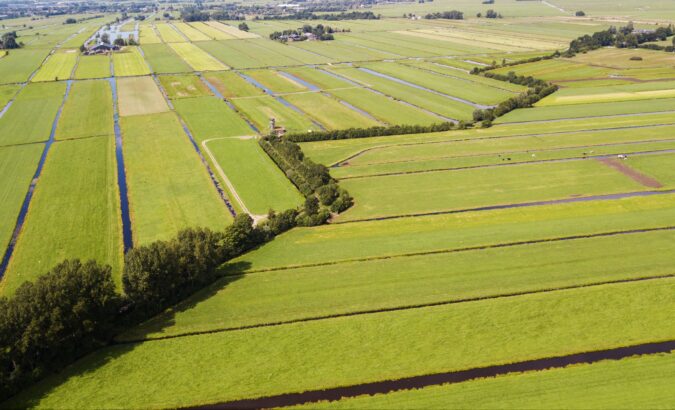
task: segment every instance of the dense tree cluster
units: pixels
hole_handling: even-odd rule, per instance
[[[566,56],[572,56],[577,53],[588,51],[603,47],[612,46],[620,48],[635,48],[644,43],[662,40],[665,40],[674,34],[674,30],[672,25],[658,27],[654,30],[636,30],[631,22],[626,26],[618,28],[613,26],[605,30],[582,36],[576,39],[571,42],[569,48],[564,54]],[[661,49],[656,46],[655,49]]]
[[[439,12],[431,13],[424,16],[425,19],[449,19],[462,20],[464,17],[462,12],[455,10],[451,10],[453,11]]]
[[[516,84],[528,86],[529,88],[527,92],[511,98],[502,102],[494,108],[479,110],[475,110],[473,114],[474,121],[482,121],[484,127],[489,126],[494,119],[503,115],[517,108],[525,108],[530,107],[538,101],[554,92],[559,88],[556,85],[550,84],[542,80],[534,78],[530,76],[518,76],[513,72],[509,72],[507,76],[488,72],[483,74],[487,77]]]
[[[331,212],[339,213],[347,209],[353,204],[353,200],[346,190],[339,187],[324,165],[315,163],[304,155],[299,146],[294,142],[286,138],[274,136],[268,136],[260,140],[260,145],[306,198],[305,204],[301,212],[296,219],[297,225],[309,226],[321,224],[329,218]],[[322,204],[325,208],[321,209]]]
[[[285,136],[286,139],[296,142],[304,142],[330,140],[362,138],[382,136],[412,134],[447,131],[454,128],[453,122],[444,122],[426,126],[424,125],[407,125],[379,126],[367,128],[355,128],[294,134],[289,134]]]
[[[324,20],[328,21],[351,20],[373,20],[380,19],[381,15],[375,14],[371,11],[355,11],[336,13],[317,14],[311,11],[307,10],[285,15],[272,15],[264,16],[263,19],[268,20]]]
[[[580,17],[584,17],[586,15],[585,12],[580,10],[581,11],[576,11],[575,16]]]
[[[181,9],[181,19],[186,22],[205,21],[210,20],[211,16],[209,12],[201,10],[196,7],[191,6]]]
[[[0,49],[16,49],[22,47],[21,43],[17,42],[17,36],[16,31],[12,31],[3,34],[0,38]]]
[[[340,30],[320,24],[313,26],[307,24],[296,30],[275,31],[269,35],[270,39],[282,42],[293,41],[304,41],[310,39],[315,39],[321,41],[327,41],[334,40],[333,32],[346,32],[350,30]]]

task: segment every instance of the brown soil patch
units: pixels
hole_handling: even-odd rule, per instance
[[[664,186],[657,180],[651,177],[641,173],[627,165],[621,160],[613,158],[600,158],[597,160],[610,167],[611,167],[646,187],[655,188],[660,188]]]

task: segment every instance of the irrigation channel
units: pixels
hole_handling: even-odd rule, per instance
[[[108,79],[112,91],[113,107],[114,132],[115,136],[115,149],[117,172],[117,180],[119,189],[123,239],[123,248],[125,253],[133,247],[133,241],[131,221],[129,207],[128,192],[124,159],[123,148],[123,140],[119,122],[118,99],[116,83],[114,76],[114,69],[111,61],[111,72],[113,76]]]
[[[296,106],[291,103],[275,93],[274,91],[270,89],[251,77],[239,72],[236,73],[249,83],[262,90],[267,94],[271,96],[283,105],[293,110],[309,119],[313,124],[317,126],[320,130],[325,131],[325,127],[320,123],[310,117],[303,111]]]
[[[0,264],[0,280],[4,276],[14,250],[21,231],[37,184],[50,149],[55,140],[55,135],[58,123],[65,103],[70,93],[72,85],[72,80],[66,81],[66,89],[60,106],[53,121],[49,137],[46,142],[35,173],[32,179],[20,210],[10,241]]]
[[[203,155],[199,147],[187,125],[183,119],[175,109],[165,90],[158,79],[156,74],[153,74],[152,76],[157,86],[160,90],[167,104],[174,113],[179,121],[185,133],[205,168],[216,190],[230,213],[234,217],[237,215],[235,210],[211,168],[208,162]]]
[[[228,107],[234,112],[238,114],[248,125],[256,134],[260,134],[260,132],[256,126],[250,121],[245,117],[239,113],[239,112],[233,104],[225,98],[223,94],[214,86],[209,81],[204,78],[201,72],[195,74],[199,76],[199,78],[216,97],[225,102]]]
[[[675,340],[660,342],[648,343],[537,359],[506,364],[502,364],[456,371],[408,377],[394,380],[388,380],[320,390],[313,390],[300,393],[290,393],[251,399],[246,399],[201,406],[191,407],[192,409],[207,410],[232,409],[253,409],[285,407],[322,401],[335,401],[341,399],[366,395],[384,394],[396,391],[416,389],[438,385],[459,383],[476,379],[494,377],[511,373],[542,371],[582,364],[590,364],[606,360],[619,360],[637,355],[648,355],[662,353],[669,353],[675,349]]]

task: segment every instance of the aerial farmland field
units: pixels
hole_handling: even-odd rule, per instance
[[[0,6],[0,408],[91,409],[260,408],[357,409],[674,409],[675,201],[675,5],[663,0],[593,1],[443,0],[411,2],[252,2],[134,3],[99,0],[80,4],[51,1]]]

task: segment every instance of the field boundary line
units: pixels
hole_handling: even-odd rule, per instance
[[[577,121],[589,119],[604,118],[636,117],[641,116],[660,114],[675,114],[675,110],[668,110],[664,111],[654,111],[634,113],[615,114],[601,115],[578,117],[565,117],[559,118],[547,119],[524,121],[507,122],[505,121],[494,125],[531,124],[536,123],[547,123],[563,121]],[[576,104],[579,105],[584,105],[582,104]]]
[[[425,212],[384,216],[366,218],[331,222],[333,224],[341,224],[361,222],[417,217],[473,212],[488,211],[495,210],[559,204],[581,202],[618,199],[645,196],[670,194],[675,193],[675,189],[668,189],[664,190],[650,190],[586,196],[538,201],[504,204],[492,205],[472,208],[438,211]]]
[[[260,328],[275,327],[304,323],[359,316],[429,308],[441,306],[478,302],[489,300],[514,298],[537,294],[544,294],[610,285],[618,285],[629,283],[664,280],[675,278],[675,273],[663,275],[620,279],[586,283],[553,288],[542,288],[533,290],[481,296],[415,304],[403,305],[339,313],[294,319],[290,320],[221,328],[188,332],[171,335],[114,341],[113,345],[122,345],[143,343],[160,341],[164,340],[213,334],[251,330]]]
[[[619,360],[634,356],[661,354],[670,354],[675,348],[675,340],[666,340],[577,353],[493,365],[446,372],[406,377],[317,390],[311,390],[298,393],[290,393],[247,399],[235,400],[207,405],[193,406],[184,408],[204,410],[239,409],[277,408],[324,401],[333,401],[360,396],[390,393],[396,391],[418,389],[431,386],[455,384],[472,380],[488,378],[517,373],[521,373],[565,368],[572,365],[591,364],[607,360]]]

